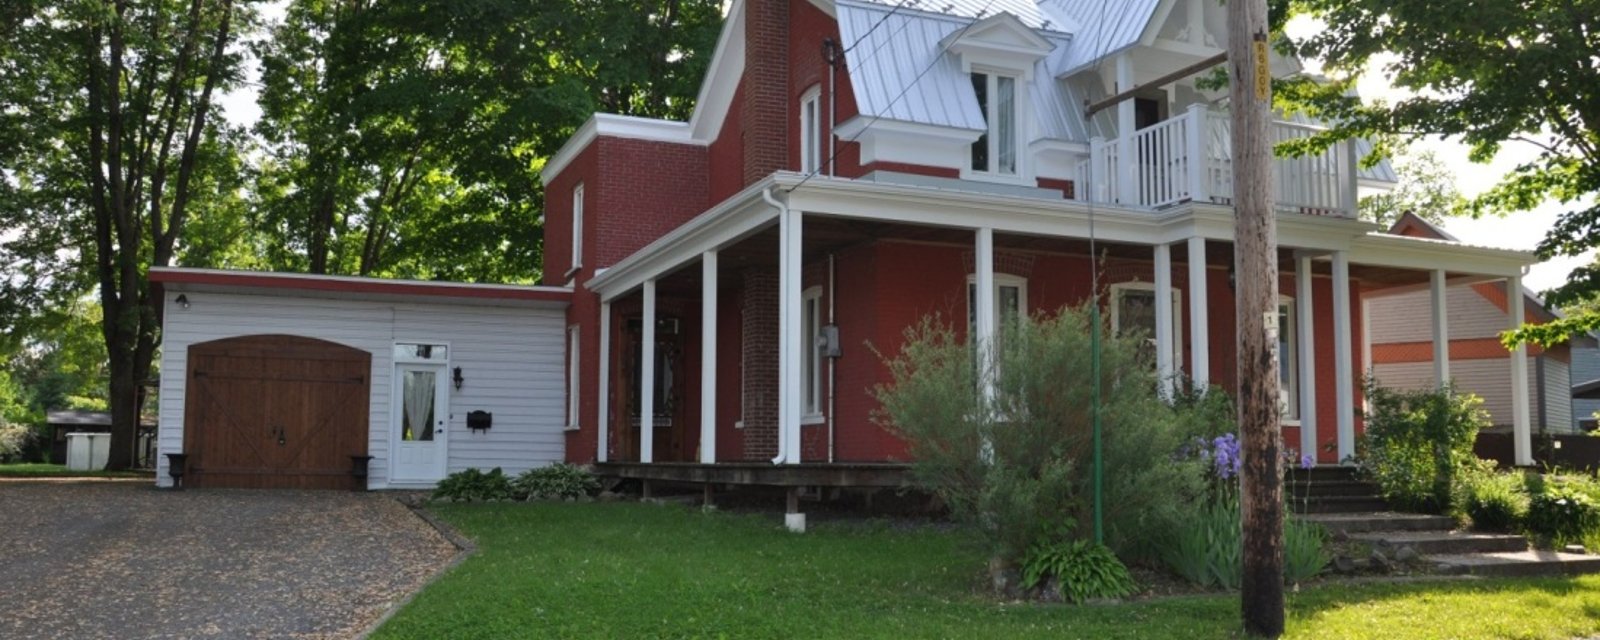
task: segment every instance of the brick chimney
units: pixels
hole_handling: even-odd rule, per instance
[[[789,0],[745,0],[745,52],[744,99],[741,105],[743,165],[743,184],[748,185],[784,167],[788,158],[786,126],[790,122],[788,92],[788,44]]]

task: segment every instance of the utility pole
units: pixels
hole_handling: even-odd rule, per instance
[[[1227,6],[1235,220],[1235,260],[1238,394],[1237,407],[1242,444],[1241,493],[1243,569],[1241,587],[1241,606],[1245,631],[1252,636],[1280,637],[1284,628],[1283,565],[1283,482],[1277,346],[1278,337],[1276,220],[1272,205],[1272,147],[1268,132],[1271,97],[1266,0],[1229,0]]]

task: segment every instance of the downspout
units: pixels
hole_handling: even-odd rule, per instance
[[[828,404],[827,408],[828,450],[828,461],[831,465],[835,460],[836,399],[836,357],[828,357]],[[836,286],[835,255],[830,252],[828,258],[828,325],[835,327],[832,334],[837,337],[837,329],[835,320]],[[830,348],[836,353],[837,345],[829,344]]]
[[[827,133],[829,145],[829,152],[827,166],[827,174],[831,177],[836,175],[835,165],[836,157],[836,137],[833,132],[836,125],[836,111],[837,107],[836,92],[836,70],[838,58],[828,63],[829,71],[829,119]],[[830,50],[838,45],[832,45],[830,39]],[[830,446],[830,462],[832,462],[831,445]]]
[[[784,394],[782,387],[782,371],[780,371],[780,399],[778,415],[778,449],[776,457],[771,460],[772,464],[784,464],[787,459],[787,435],[785,431],[784,411],[786,410],[781,401]],[[789,208],[786,202],[776,199],[773,195],[773,187],[769,186],[761,191],[761,197],[768,204],[778,209],[780,229],[787,223],[789,216]],[[782,270],[785,266],[780,261],[779,270],[779,283],[783,282]],[[780,309],[785,308],[782,302],[785,298],[785,292],[780,289]],[[779,350],[781,354],[782,347],[780,334]],[[781,232],[780,234],[780,243],[784,242]],[[780,315],[780,326],[784,320]]]

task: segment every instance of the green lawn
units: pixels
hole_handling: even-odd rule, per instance
[[[40,463],[18,463],[16,464],[0,464],[0,478],[94,477],[125,478],[152,477],[153,473],[145,471],[70,471],[64,465]]]
[[[967,637],[1222,638],[1238,636],[1236,595],[1186,597],[1108,606],[997,604],[976,595],[984,562],[957,534],[864,525],[822,525],[801,536],[785,532],[773,517],[709,514],[683,508],[626,503],[558,504],[442,505],[434,511],[478,543],[479,551],[424,591],[375,634],[376,638],[606,638]],[[1575,579],[1325,585],[1289,596],[1291,638],[1571,638],[1600,632],[1600,576]]]

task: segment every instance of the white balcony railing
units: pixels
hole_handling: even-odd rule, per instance
[[[1115,140],[1093,139],[1089,158],[1078,165],[1078,184],[1088,187],[1081,192],[1092,201],[1155,209],[1190,201],[1232,204],[1233,182],[1230,122],[1228,116],[1196,104],[1182,115],[1133,132]],[[1317,215],[1355,217],[1357,168],[1353,141],[1347,141],[1314,155],[1274,159],[1274,197],[1279,210]],[[1269,128],[1272,144],[1309,137],[1323,130],[1319,127],[1275,120]]]

